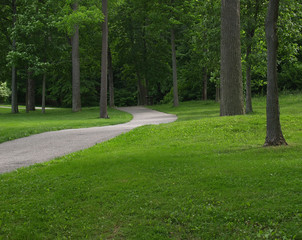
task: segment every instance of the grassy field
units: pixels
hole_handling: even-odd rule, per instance
[[[46,110],[46,114],[42,114],[40,109],[34,112],[26,113],[24,109],[21,109],[19,114],[10,114],[11,110],[6,108],[0,108],[0,143],[6,141],[42,132],[59,130],[64,129],[78,128],[111,125],[126,122],[131,120],[131,115],[127,113],[118,111],[113,109],[109,109],[108,112],[110,119],[99,119],[99,108],[94,107],[92,108],[85,108],[80,112],[72,113],[70,109],[52,109]]]
[[[219,107],[215,102],[194,102],[182,103],[179,108],[173,108],[169,105],[157,106],[153,108],[178,114],[179,119],[176,123],[141,127],[107,142],[97,145],[90,149],[72,154],[44,164],[40,164],[0,176],[0,239],[177,239],[302,239],[302,95],[281,96],[281,121],[284,134],[290,146],[282,147],[262,148],[265,137],[265,98],[254,99],[255,113],[246,116],[218,117]]]

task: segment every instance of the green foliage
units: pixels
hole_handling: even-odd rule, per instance
[[[3,102],[7,102],[7,101],[11,94],[11,90],[7,87],[7,83],[5,82],[0,82],[0,103]]]
[[[79,6],[77,11],[73,11],[71,7],[71,2],[73,1],[66,1],[66,2],[62,9],[61,15],[56,23],[58,28],[62,30],[67,32],[69,36],[72,36],[74,32],[74,26],[79,25],[79,26],[84,25],[90,25],[99,24],[103,21],[104,17],[102,13],[101,7],[97,2],[99,1],[86,2],[87,6],[83,5],[82,4],[83,1],[80,2]]]
[[[21,239],[25,236],[29,239],[151,239],[298,239],[302,238],[301,164],[302,138],[301,94],[280,96],[281,119],[284,132],[289,143],[289,147],[263,148],[265,133],[265,98],[253,99],[255,114],[232,117],[219,117],[219,105],[211,101],[203,102],[198,101],[182,103],[179,108],[173,108],[172,104],[154,107],[157,109],[177,114],[180,118],[176,123],[141,127],[90,149],[71,154],[48,163],[40,164],[0,176],[0,213],[1,225],[0,236],[4,238]]]
[[[119,89],[115,91],[115,96],[116,98],[115,105],[120,106],[133,106],[137,105],[137,96],[136,92],[131,92],[126,89]]]
[[[220,58],[220,0],[211,1],[129,0],[109,1],[109,43],[113,58],[113,67],[117,101],[122,105],[137,102],[138,94],[138,80],[148,87],[148,95],[156,103],[161,102],[165,96],[169,96],[172,86],[171,53],[171,28],[175,30],[180,99],[186,100],[201,99],[203,75],[207,74],[209,82],[208,87],[208,97],[212,100],[215,96],[215,88],[219,82]],[[75,25],[79,26],[80,34],[81,92],[83,105],[93,105],[98,102],[99,92],[101,53],[101,23],[103,19],[100,0],[78,1],[78,10],[73,12],[72,5],[74,0],[63,1],[47,0],[17,0],[17,14],[13,16],[10,1],[5,0],[0,3],[0,79],[10,79],[12,65],[16,66],[17,72],[19,101],[24,103],[28,70],[32,73],[39,93],[42,86],[42,75],[47,74],[47,103],[65,106],[69,106],[71,102],[71,39]],[[295,0],[285,0],[280,2],[280,16],[278,24],[279,44],[278,62],[279,88],[291,90],[301,89],[302,33],[302,2]],[[247,63],[252,63],[252,86],[253,94],[263,94],[266,89],[266,48],[264,26],[267,7],[267,0],[241,0],[241,19],[242,61],[244,78]],[[246,59],[247,46],[252,42],[252,54]],[[249,39],[248,34],[254,28],[253,37]],[[16,48],[11,47],[14,39],[16,43]],[[40,93],[35,101],[40,102]],[[14,16],[17,20],[13,26]]]

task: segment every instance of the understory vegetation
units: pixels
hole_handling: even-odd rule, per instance
[[[50,162],[23,168],[13,172],[0,175],[0,239],[171,239],[302,239],[302,177],[302,155],[302,94],[280,96],[282,130],[290,146],[263,148],[266,126],[265,111],[265,99],[261,97],[253,99],[255,113],[243,116],[219,117],[219,104],[212,101],[183,102],[177,109],[168,105],[155,106],[154,109],[177,114],[179,118],[177,122],[155,126],[144,126],[94,147],[56,159]]]

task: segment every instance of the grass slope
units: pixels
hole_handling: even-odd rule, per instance
[[[254,99],[255,114],[231,117],[217,117],[219,110],[217,104],[212,102],[196,102],[182,103],[178,109],[167,105],[155,107],[156,109],[179,114],[179,121],[171,124],[141,127],[95,147],[60,158],[48,163],[40,164],[0,176],[0,235],[4,239],[166,239],[302,239],[302,139],[302,95],[281,96],[282,127],[289,147],[263,148],[265,133],[265,103],[263,98]]]
[[[42,114],[40,109],[26,114],[24,109],[21,109],[19,114],[10,114],[11,110],[6,108],[0,108],[0,143],[2,142],[43,132],[59,130],[63,129],[80,128],[109,125],[127,122],[131,120],[131,115],[127,113],[118,111],[113,109],[109,109],[108,112],[110,119],[99,119],[99,108],[94,107],[92,108],[85,108],[80,112],[72,113],[70,109],[56,109],[46,110],[46,114]]]

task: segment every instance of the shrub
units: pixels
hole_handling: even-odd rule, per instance
[[[10,97],[11,93],[11,90],[7,87],[7,83],[5,82],[1,83],[0,81],[0,102],[7,102],[9,97]]]

